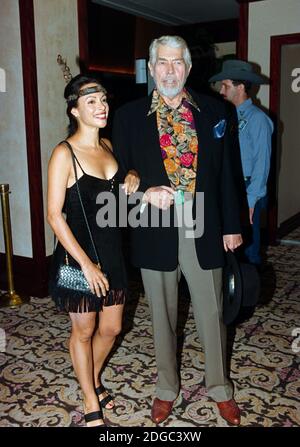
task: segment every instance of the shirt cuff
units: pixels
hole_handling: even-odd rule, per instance
[[[253,196],[249,196],[249,194],[247,198],[248,200],[248,204],[249,208],[254,208],[257,201],[257,197]]]

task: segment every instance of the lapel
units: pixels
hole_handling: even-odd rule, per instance
[[[151,115],[147,116],[151,103],[152,96],[150,96],[145,104],[145,108],[143,112],[146,116],[146,126],[144,123],[143,126],[144,140],[146,143],[144,147],[147,152],[147,155],[145,154],[149,164],[160,174],[163,182],[163,184],[170,186],[169,179],[165,169],[161,153],[161,150],[159,138],[159,133],[157,127],[156,113],[152,113]],[[143,124],[145,121],[143,118]]]
[[[208,108],[204,105],[199,104],[200,112],[197,109],[193,108],[193,113],[198,140],[198,150],[197,173],[197,181],[196,190],[203,191],[209,171],[211,152],[213,148],[214,143],[213,138],[213,124],[211,119],[208,113]]]

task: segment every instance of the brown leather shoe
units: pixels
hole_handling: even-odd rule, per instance
[[[166,401],[155,398],[153,402],[151,413],[151,417],[152,421],[158,424],[164,421],[171,413],[174,401]]]
[[[236,426],[240,424],[240,410],[237,405],[234,399],[229,400],[221,402],[216,402],[221,416],[223,418],[229,423]]]

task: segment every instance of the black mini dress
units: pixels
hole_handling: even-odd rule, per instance
[[[78,180],[78,184],[86,215],[100,262],[102,271],[106,274],[110,288],[106,295],[99,298],[96,294],[85,294],[79,291],[62,289],[58,285],[57,276],[60,265],[65,262],[65,248],[58,242],[52,258],[49,286],[49,293],[59,309],[69,312],[97,312],[102,310],[103,306],[108,306],[124,303],[127,293],[127,275],[122,250],[121,230],[118,226],[118,200],[119,186],[124,178],[119,169],[111,179],[103,179],[87,174],[82,168],[72,149],[68,146],[74,157],[76,165],[83,172]],[[96,257],[84,217],[75,182],[71,187],[67,188],[64,207],[63,209],[66,213],[66,221],[79,244],[93,262],[97,263]],[[113,225],[103,226],[104,219],[96,218],[103,205],[107,207],[107,202],[99,204],[99,193],[111,192],[115,199],[116,219]],[[80,266],[68,253],[69,266]]]

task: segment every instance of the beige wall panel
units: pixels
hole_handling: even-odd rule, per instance
[[[300,33],[300,0],[266,0],[262,1],[249,3],[249,24],[248,47],[248,61],[257,63],[261,68],[263,74],[269,76],[270,66],[270,36],[296,33]],[[261,86],[257,96],[261,101],[262,105],[269,108],[269,86]]]
[[[300,157],[300,140],[299,136],[300,118],[300,43],[293,45],[286,45],[282,47],[281,62],[281,86],[280,109],[280,120],[282,124],[282,133],[279,138],[278,151],[279,182],[278,187],[278,224],[280,224],[289,218],[300,212],[300,183],[299,179]],[[298,75],[298,84],[296,76],[291,76],[297,66],[299,68]]]
[[[44,211],[46,215],[47,169],[48,161],[53,147],[66,136],[66,129],[68,122],[66,114],[66,104],[62,94],[66,84],[60,67],[56,61],[58,53],[65,58],[73,76],[80,72],[76,62],[79,54],[78,39],[77,0],[34,0],[34,6],[37,62],[37,69],[41,146],[42,171],[44,204]],[[45,219],[46,254],[51,254],[53,250],[53,234]]]
[[[216,47],[215,52],[217,58],[220,58],[226,55],[236,54],[236,42],[234,41],[230,42],[226,42],[216,43]]]
[[[23,82],[19,14],[19,7],[18,0],[1,0],[0,27],[0,66],[5,73],[5,89],[0,88],[0,183],[8,183],[11,189],[10,202],[14,254],[26,257],[32,257],[31,222],[30,216],[29,193],[25,127]],[[0,251],[4,252],[2,217],[0,209]],[[2,88],[3,86],[3,71],[2,72]]]

